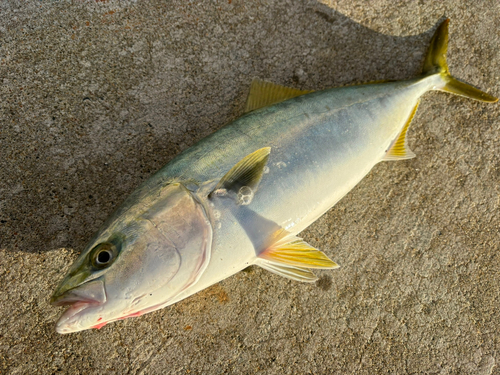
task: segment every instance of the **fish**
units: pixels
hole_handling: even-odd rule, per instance
[[[484,102],[497,102],[497,98],[455,78],[450,74],[446,60],[449,19],[438,25],[425,58],[421,75],[413,79],[354,85],[317,91],[307,91],[290,88],[257,79],[252,82],[244,115],[182,152],[135,190],[100,228],[73,264],[49,300],[54,306],[69,306],[56,323],[56,331],[62,334],[102,327],[110,322],[142,315],[176,303],[252,265],[296,281],[313,282],[317,280],[313,270],[339,268],[323,251],[308,244],[298,235],[345,196],[378,162],[410,159],[416,155],[408,148],[407,133],[423,94],[431,90],[443,91]]]

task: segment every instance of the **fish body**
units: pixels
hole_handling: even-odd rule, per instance
[[[214,185],[235,162],[254,151],[266,147],[272,148],[267,165],[269,171],[263,177],[250,205],[252,211],[296,235],[306,228],[327,211],[354,187],[376,164],[384,159],[391,144],[401,131],[402,126],[410,115],[419,97],[435,84],[436,76],[409,81],[331,89],[297,97],[271,107],[267,107],[254,111],[230,124],[185,152],[159,172],[159,179],[168,179],[175,175],[179,180],[193,179],[200,181],[212,180]],[[217,218],[213,220],[214,232],[213,259],[196,285],[184,292],[182,298],[228,277],[258,260],[257,255],[264,248],[255,249],[252,239],[245,231],[244,226],[234,223],[251,221],[246,219],[235,220],[234,214],[224,201],[218,201],[211,206],[211,210],[217,212]],[[214,153],[214,145],[228,145]],[[193,175],[193,167],[201,173]],[[200,200],[207,196],[201,192]]]
[[[310,282],[317,280],[310,269],[338,267],[324,254],[296,236],[322,215],[345,195],[380,161],[406,159],[414,156],[407,146],[406,133],[422,95],[429,90],[446,91],[478,100],[493,102],[495,98],[456,80],[449,75],[445,59],[448,21],[444,21],[438,29],[432,41],[422,76],[411,80],[352,86],[307,93],[254,80],[250,96],[248,113],[184,151],[137,189],[107,221],[78,258],[52,297],[55,305],[70,305],[57,324],[58,333],[66,333],[100,327],[109,322],[143,314],[177,302],[253,264],[294,280]],[[261,95],[252,93],[265,93],[266,100],[260,100]]]

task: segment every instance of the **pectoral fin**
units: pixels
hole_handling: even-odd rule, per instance
[[[314,91],[295,89],[260,80],[255,78],[252,82],[246,105],[245,112],[247,112],[275,104],[291,98],[299,96],[313,92]]]
[[[211,198],[214,196],[225,196],[229,194],[234,197],[237,197],[239,204],[245,205],[249,203],[255,192],[262,177],[271,149],[269,146],[258,150],[248,155],[236,164],[219,182],[215,188],[207,197]]]

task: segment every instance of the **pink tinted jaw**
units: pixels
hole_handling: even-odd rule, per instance
[[[91,328],[96,329],[100,329],[109,323],[113,321],[119,320],[123,320],[128,318],[137,317],[143,315],[144,311],[141,311],[120,317],[111,321],[101,322],[102,321],[102,317],[97,320],[99,323],[91,327]]]
[[[100,307],[107,303],[107,298],[103,281],[99,280],[94,280],[67,291],[62,294],[55,297],[51,303],[57,306],[64,306],[69,305],[69,307],[62,315],[56,323],[56,332],[63,334],[76,332],[90,328],[89,323],[92,315],[99,316]]]
[[[56,324],[56,331],[62,334],[76,332],[81,330],[78,323],[77,315],[91,306],[93,304],[83,301],[73,303],[66,311],[65,311]]]
[[[90,303],[86,301],[79,301],[72,304],[60,318],[56,325],[56,331],[61,334],[72,333],[91,328],[94,329],[100,329],[109,323],[116,321],[134,317],[138,317],[149,311],[147,310],[139,311],[121,316],[120,317],[104,321],[102,315],[98,318],[94,325],[88,326],[82,326],[79,315],[87,309],[100,306],[100,303]]]

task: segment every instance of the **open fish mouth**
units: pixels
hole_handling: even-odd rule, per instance
[[[95,308],[103,305],[107,300],[103,282],[98,279],[71,289],[59,295],[55,294],[51,299],[50,303],[55,306],[70,306],[60,317],[56,324],[56,331],[59,333],[69,333],[78,331],[91,327],[86,327],[81,318],[89,308]]]

